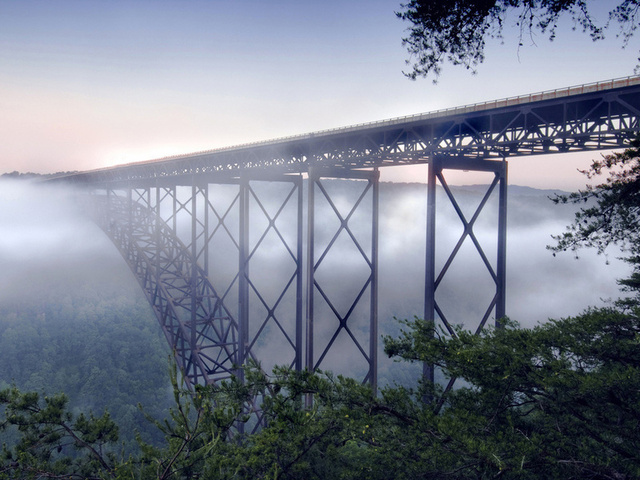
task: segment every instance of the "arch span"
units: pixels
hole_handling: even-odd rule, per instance
[[[94,195],[96,221],[117,247],[141,286],[175,355],[176,360],[188,385],[192,387],[197,384],[210,384],[229,378],[237,373],[236,366],[240,365],[238,347],[238,326],[209,281],[204,271],[194,260],[190,252],[169,226],[154,212],[129,198],[124,198],[109,191],[107,195]]]

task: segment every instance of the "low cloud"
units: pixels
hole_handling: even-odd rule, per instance
[[[72,288],[85,281],[117,282],[131,289],[139,288],[116,249],[98,227],[85,216],[74,192],[31,182],[2,180],[0,184],[0,302],[30,299],[49,289]],[[620,252],[612,252],[605,258],[585,249],[577,261],[570,252],[553,257],[545,247],[553,242],[551,235],[561,233],[573,218],[573,207],[555,205],[547,199],[551,192],[515,187],[509,188],[507,263],[507,314],[525,326],[578,313],[589,306],[603,304],[606,299],[620,295],[615,279],[629,275],[629,266],[616,259]],[[426,214],[426,187],[422,184],[386,184],[381,184],[379,260],[379,321],[381,334],[398,332],[393,317],[410,318],[423,315]],[[475,328],[493,293],[492,281],[476,250],[468,240],[437,291],[437,300],[452,322]],[[360,254],[343,232],[338,244],[343,243],[349,247],[333,250],[323,262],[318,278],[342,313],[347,310],[367,275]],[[275,300],[293,272],[290,255],[271,234],[255,258],[251,271],[261,294],[269,303]],[[441,266],[461,233],[462,225],[443,192],[438,190],[437,264]],[[223,236],[212,243],[211,254],[212,277],[222,295],[237,271],[237,254],[231,241]],[[342,330],[323,367],[339,370],[343,366],[361,373],[365,367],[347,332]],[[289,361],[291,348],[275,324],[270,323],[255,350],[265,357],[265,366]],[[496,199],[492,198],[474,230],[491,262],[495,263],[496,233]],[[337,322],[321,299],[316,297],[317,357],[337,329]],[[351,332],[366,351],[368,347],[368,297],[366,293],[348,324]],[[455,191],[468,218],[482,197],[485,187],[455,187]],[[294,321],[295,297],[292,290],[284,296],[275,312],[284,327],[292,331]],[[318,231],[318,245],[326,244],[337,228],[326,205],[317,210],[317,226],[331,226],[333,230]],[[363,237],[363,249],[369,248],[370,208],[363,204],[364,214],[354,216],[353,231]],[[287,241],[295,237],[295,213],[293,209],[277,223]],[[252,292],[252,333],[269,313]],[[349,184],[336,182],[333,195],[339,208],[348,208],[349,199],[340,192],[348,190]],[[230,311],[237,312],[237,282],[226,298]],[[226,223],[232,231],[238,227],[231,214]],[[251,234],[254,243],[261,232],[256,226]],[[280,259],[287,267],[279,272]],[[214,270],[220,265],[222,276]],[[232,188],[226,195],[234,196]]]

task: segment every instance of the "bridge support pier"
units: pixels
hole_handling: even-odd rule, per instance
[[[306,327],[306,368],[312,371],[327,365],[330,370],[337,360],[358,370],[365,382],[369,382],[375,391],[377,387],[378,307],[378,235],[379,203],[379,173],[377,169],[370,171],[318,168],[310,168],[308,186],[307,290]],[[338,199],[345,203],[344,198],[332,194],[324,183],[324,179],[351,180],[351,189],[358,192],[349,205],[338,205]],[[357,216],[364,224],[366,216],[370,218],[370,232],[363,231],[355,225]],[[317,228],[316,211],[324,201],[322,228]],[[341,247],[343,258],[331,259],[331,251]],[[316,325],[316,315],[321,315],[323,325]],[[317,237],[320,229],[325,233],[321,243]],[[363,330],[369,330],[365,336]],[[319,326],[322,334],[318,335]]]
[[[455,336],[453,325],[437,301],[437,290],[466,240],[472,242],[495,286],[493,295],[482,315],[476,329],[476,335],[482,330],[493,313],[496,326],[500,326],[500,320],[505,317],[506,305],[506,258],[507,206],[507,161],[483,161],[464,159],[441,158],[435,157],[430,161],[428,175],[426,255],[425,270],[425,291],[424,314],[425,320],[433,320],[436,326],[441,323],[451,336]],[[464,213],[452,190],[446,182],[444,174],[444,169],[485,172],[493,174],[493,178],[478,206],[470,217]],[[459,240],[451,250],[443,266],[438,270],[436,266],[436,187],[439,183],[462,224],[463,229]],[[493,260],[489,259],[474,232],[473,227],[496,190],[497,190],[497,236],[495,256]],[[425,364],[423,373],[426,380],[435,382],[434,366]],[[452,388],[453,379],[447,388]]]

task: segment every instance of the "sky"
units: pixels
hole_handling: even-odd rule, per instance
[[[408,80],[403,74],[407,55],[401,40],[408,26],[395,16],[400,0],[305,1],[137,0],[0,0],[0,173],[12,171],[46,173],[97,168],[385,119],[632,75],[637,62],[640,38],[633,39],[625,50],[614,28],[603,42],[593,43],[586,34],[573,30],[570,20],[561,24],[556,41],[550,43],[544,35],[526,39],[519,49],[514,18],[507,19],[504,42],[489,40],[486,59],[474,76],[463,68],[446,65],[436,85],[430,79]],[[586,181],[575,169],[587,166],[594,153],[510,160],[510,183],[541,188],[576,189]],[[392,168],[382,172],[382,180],[425,181],[426,168]],[[595,2],[595,18],[606,20],[606,2]],[[459,176],[451,183],[477,183],[474,175]]]

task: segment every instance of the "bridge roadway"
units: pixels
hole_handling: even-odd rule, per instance
[[[478,309],[477,332],[492,318],[497,322],[505,315],[507,158],[518,156],[623,148],[640,128],[640,77],[630,77],[280,139],[77,173],[53,179],[72,183],[93,192],[97,220],[122,253],[147,296],[189,385],[212,383],[243,373],[241,366],[253,358],[267,366],[275,363],[310,369],[323,368],[338,370],[346,363],[352,372],[376,386],[378,341],[377,318],[378,276],[378,168],[428,162],[428,178],[424,316],[441,322],[454,335],[450,320],[438,301],[437,290],[464,243],[470,241],[490,276],[492,294]],[[490,172],[494,177],[476,211],[469,217],[464,214],[443,175],[448,168]],[[462,223],[463,232],[455,245],[438,244],[438,253],[445,259],[442,268],[436,269],[436,187],[439,183]],[[472,228],[486,205],[497,205],[497,249],[487,253]],[[345,210],[344,199],[330,188],[335,179],[358,180],[342,183],[357,193]],[[426,366],[424,375],[433,380],[433,368]],[[265,184],[277,186],[278,194],[263,188]],[[348,277],[349,289],[335,287]],[[366,217],[369,227],[361,229],[362,218]]]

